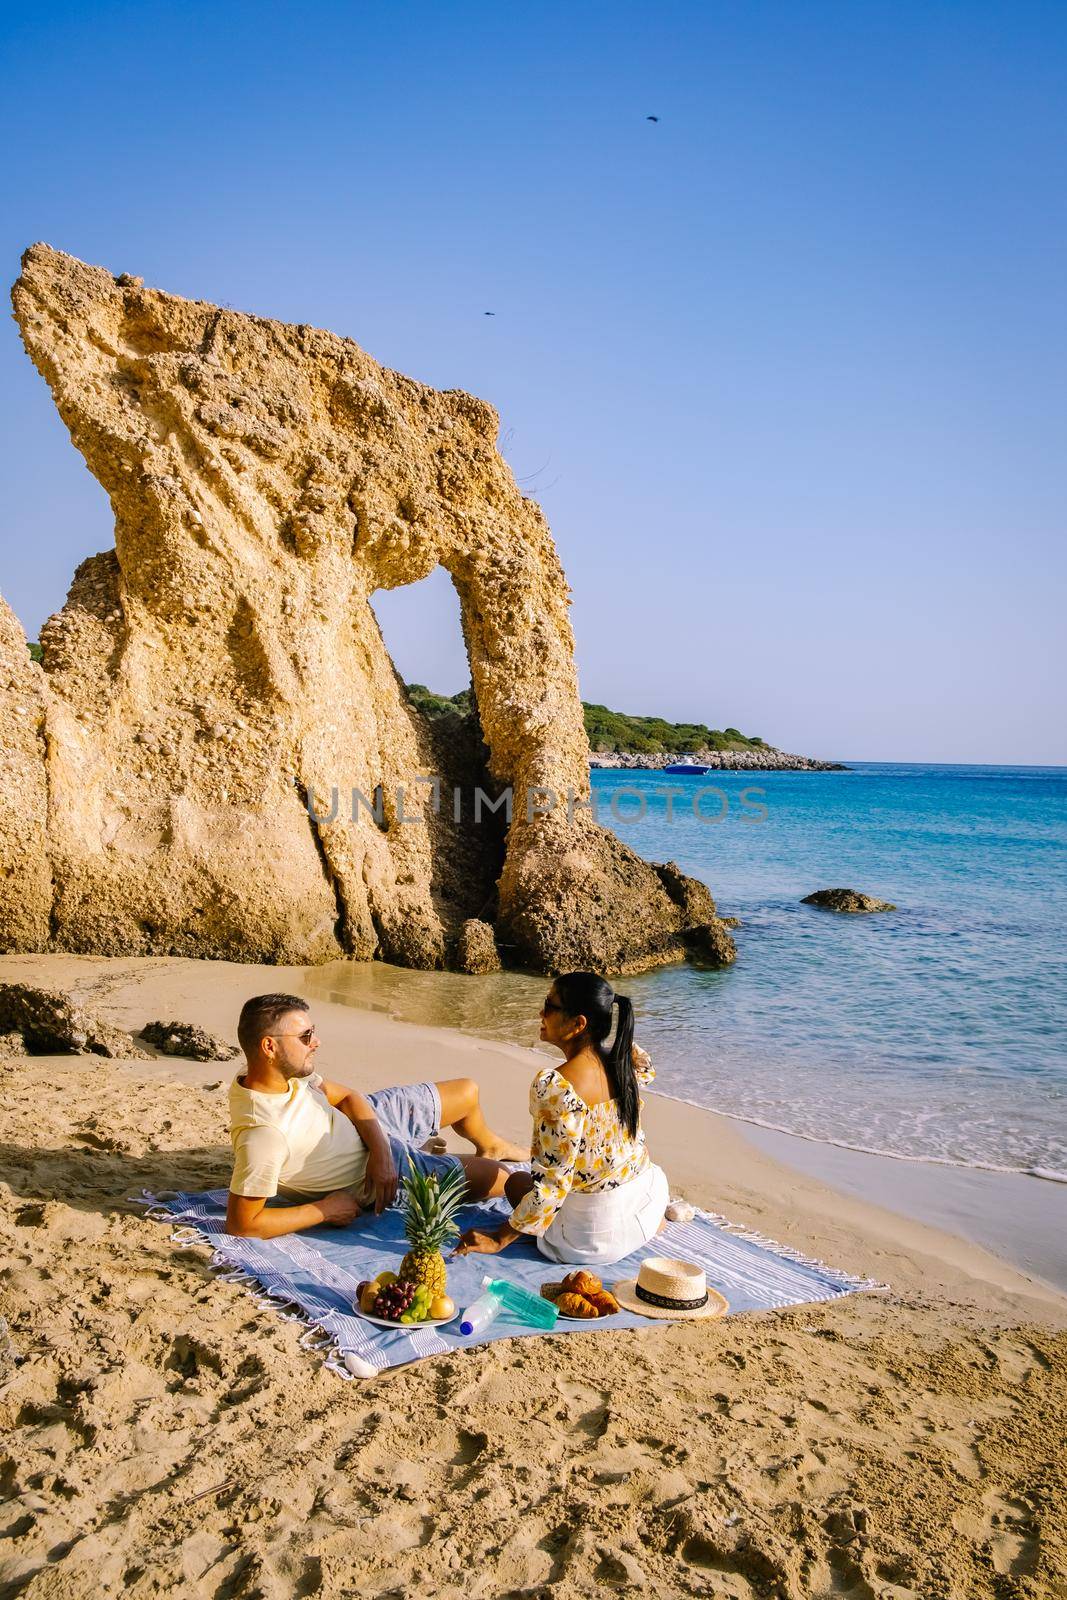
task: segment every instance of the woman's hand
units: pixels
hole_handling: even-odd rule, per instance
[[[646,1086],[656,1078],[656,1072],[649,1054],[641,1047],[635,1043],[631,1048],[631,1055],[635,1073],[638,1083]]]
[[[492,1232],[484,1229],[472,1228],[462,1234],[454,1252],[457,1256],[473,1253],[493,1254],[502,1251],[515,1236],[512,1231],[508,1229],[508,1236],[504,1237],[501,1232]]]

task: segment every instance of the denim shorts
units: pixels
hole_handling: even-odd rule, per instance
[[[436,1175],[441,1179],[461,1166],[459,1158],[452,1155],[432,1155],[418,1147],[440,1131],[441,1105],[438,1090],[431,1081],[417,1084],[390,1087],[366,1095],[389,1140],[398,1175],[403,1178],[411,1165],[426,1176]]]

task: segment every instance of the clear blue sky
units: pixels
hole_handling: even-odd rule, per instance
[[[1067,6],[968,0],[736,0],[686,4],[243,4],[59,4],[3,10],[3,263],[13,282],[22,248],[37,239],[175,292],[351,335],[381,361],[439,387],[463,387],[493,401],[513,469],[546,508],[571,585],[582,695],[621,709],[737,726],[798,751],[862,759],[1067,762],[1061,637],[1065,605]],[[0,445],[5,493],[0,585],[32,636],[63,597],[76,560],[112,542],[110,514],[7,322],[0,347]],[[451,693],[467,682],[456,604],[438,577],[384,600],[379,611],[400,670]]]

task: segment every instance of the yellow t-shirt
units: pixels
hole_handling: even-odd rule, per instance
[[[234,1151],[234,1165],[229,1192],[246,1197],[269,1198],[279,1194],[322,1194],[362,1184],[367,1162],[367,1150],[350,1118],[330,1104],[322,1088],[323,1079],[316,1073],[306,1078],[290,1080],[287,1092],[276,1094],[246,1089],[236,1077],[229,1091],[230,1133]]]

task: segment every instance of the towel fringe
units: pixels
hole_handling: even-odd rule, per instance
[[[345,1366],[343,1358],[331,1353],[324,1361],[324,1367],[346,1382],[356,1381],[356,1375]]]
[[[170,1235],[170,1240],[184,1246],[195,1244],[208,1244],[200,1230],[189,1224],[185,1224],[173,1230]]]

